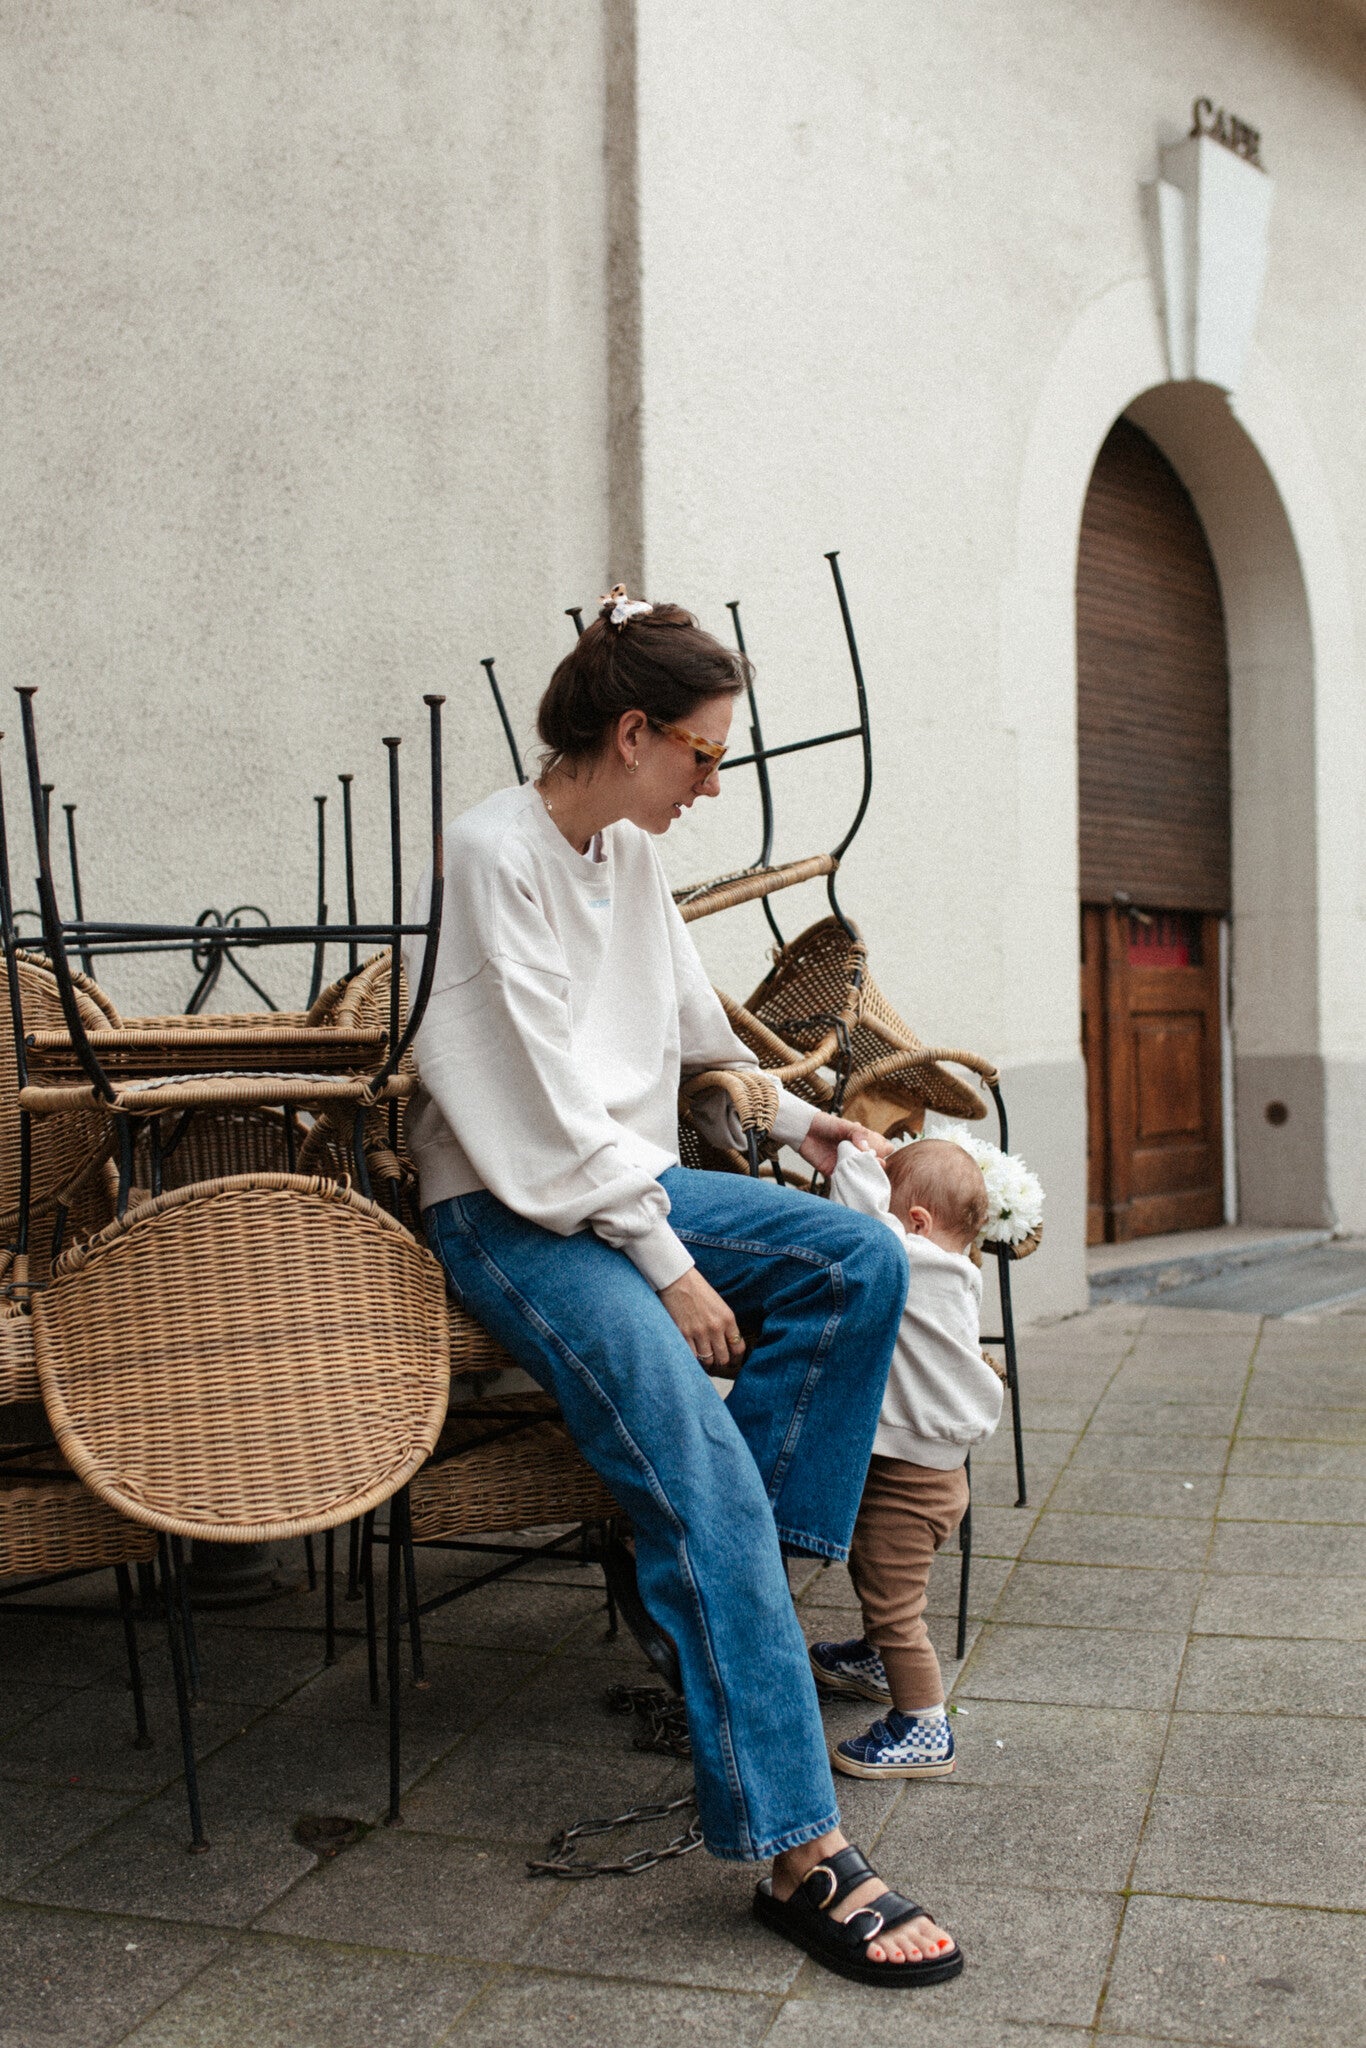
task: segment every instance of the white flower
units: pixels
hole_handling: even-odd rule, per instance
[[[1000,1148],[972,1133],[967,1125],[929,1111],[921,1137],[954,1141],[973,1158],[983,1173],[990,1205],[988,1219],[976,1242],[1001,1242],[1019,1245],[1041,1225],[1044,1192],[1038,1178],[1018,1155],[1006,1155]]]

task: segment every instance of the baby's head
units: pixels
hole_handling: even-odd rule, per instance
[[[944,1250],[964,1254],[987,1221],[989,1206],[987,1188],[979,1166],[961,1146],[948,1140],[923,1139],[897,1149],[883,1162],[891,1184],[891,1212],[909,1235],[923,1235]]]

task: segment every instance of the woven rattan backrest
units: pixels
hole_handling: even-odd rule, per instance
[[[337,1182],[261,1173],[176,1190],[141,1206],[59,1261],[50,1288],[36,1299],[34,1333],[43,1398],[60,1447],[84,1482],[113,1508],[155,1529],[220,1541],[269,1541],[335,1526],[382,1502],[411,1477],[437,1441],[448,1393],[450,1338],[444,1279],[436,1259],[391,1217]]]
[[[31,1319],[25,1308],[16,1302],[0,1303],[0,1407],[38,1401],[39,1389]]]
[[[171,1150],[162,1157],[162,1186],[165,1191],[246,1173],[288,1172],[289,1160],[285,1117],[281,1111],[268,1108],[226,1108],[195,1111]],[[139,1178],[147,1185],[148,1160],[144,1155],[139,1162]]]
[[[35,1217],[50,1211],[57,1196],[92,1157],[108,1145],[107,1121],[91,1112],[62,1117],[36,1119],[31,1123],[32,1167],[30,1210]],[[18,1214],[19,1188],[20,1119],[15,1051],[8,1013],[9,990],[7,965],[0,957],[0,1004],[5,1012],[0,1028],[0,1229],[10,1231]],[[65,1028],[55,977],[46,964],[22,953],[15,958],[25,1030]],[[83,975],[73,974],[78,1006],[89,1029],[103,1029],[119,1021],[107,996]]]
[[[801,1052],[810,1052],[827,1037],[837,1022],[851,1031],[860,1015],[862,982],[866,972],[866,947],[833,916],[814,924],[783,948],[772,972],[750,998],[745,1008],[784,1042]]]

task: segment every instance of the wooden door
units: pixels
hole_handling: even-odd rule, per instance
[[[1111,906],[1083,909],[1083,1033],[1088,1085],[1088,1242],[1120,1242],[1155,1234],[1213,1226],[1223,1222],[1223,1157],[1218,918],[1185,912],[1149,913]]]
[[[1083,1026],[1088,1112],[1088,1242],[1114,1241],[1223,1222],[1219,921],[1229,912],[1231,858],[1227,658],[1219,584],[1202,526],[1181,481],[1154,444],[1127,421],[1118,422],[1101,450],[1088,492],[1079,547],[1077,597],[1079,781]]]

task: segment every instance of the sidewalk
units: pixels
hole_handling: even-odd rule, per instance
[[[961,1936],[969,1967],[955,1984],[908,1995],[870,1992],[821,1973],[747,1917],[752,1875],[697,1854],[633,1880],[528,1883],[522,1865],[565,1822],[685,1790],[687,1767],[631,1749],[631,1728],[601,1708],[608,1678],[649,1676],[629,1644],[606,1645],[595,1572],[564,1564],[483,1591],[432,1618],[428,1691],[406,1695],[406,1817],[321,1865],[292,1838],[300,1813],[380,1817],[385,1731],[367,1705],[362,1644],[321,1672],[321,1596],[302,1593],[200,1624],[207,1700],[198,1721],[210,1855],[189,1857],[163,1639],[144,1626],[156,1749],[136,1754],[114,1625],[0,1618],[0,2048],[423,2048],[440,2041],[466,2048],[674,2048],[1058,2048],[1182,2041],[1232,2048],[1361,2048],[1366,2018],[1366,1316],[1296,1322],[1120,1303],[1027,1335],[1023,1373],[1031,1505],[1016,1511],[1006,1430],[977,1467],[973,1634],[955,1692],[960,1764],[954,1779],[895,1788],[840,1779],[849,1829],[890,1881],[924,1900]],[[810,1635],[854,1632],[846,1574],[816,1568],[800,1584],[799,1606]],[[941,1559],[934,1605],[941,1656],[951,1641],[958,1558]],[[832,1740],[861,1723],[854,1706],[827,1711]]]

